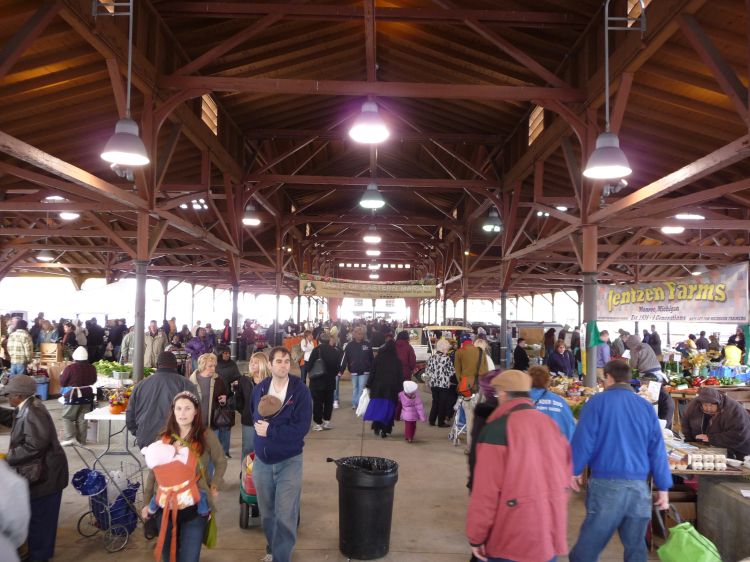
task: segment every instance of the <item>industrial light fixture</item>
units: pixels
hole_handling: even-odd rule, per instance
[[[626,155],[621,149],[618,136],[610,130],[610,85],[609,62],[609,35],[610,29],[621,30],[634,30],[630,26],[610,28],[610,20],[619,21],[623,18],[610,18],[609,13],[610,0],[606,0],[604,8],[604,51],[605,109],[605,131],[597,137],[595,149],[590,156],[583,172],[584,176],[591,179],[618,179],[629,175],[633,172]],[[640,0],[641,7],[640,26],[642,37],[645,33],[645,6],[643,0]]]
[[[366,144],[376,144],[381,143],[388,139],[390,133],[385,123],[379,113],[377,104],[372,101],[365,101],[362,106],[361,113],[356,117],[353,125],[349,131],[349,135],[354,141]]]
[[[101,154],[101,158],[110,163],[129,167],[146,165],[150,161],[144,144],[140,137],[137,123],[131,119],[130,112],[132,68],[133,32],[133,0],[129,0],[127,13],[129,21],[127,76],[125,116],[117,122],[114,135],[107,142]],[[111,15],[117,15],[114,11]]]
[[[67,201],[68,200],[63,197],[58,195],[51,195],[44,198],[42,202],[51,203],[58,203]]]
[[[536,215],[539,217],[549,217],[549,212],[541,211],[537,211]]]
[[[41,262],[50,262],[54,261],[55,257],[50,250],[44,249],[36,254],[36,259]]]
[[[379,275],[376,273],[372,273],[369,275],[369,279],[374,280],[375,280],[379,279]]]
[[[69,211],[64,211],[59,213],[59,216],[62,220],[69,221],[77,220],[80,216],[80,214],[75,212]]]
[[[206,210],[208,209],[208,205],[206,204],[205,200],[201,198],[202,199],[195,199],[191,200],[192,209],[198,211],[202,210]]]
[[[360,206],[369,209],[378,209],[384,206],[385,202],[375,183],[368,184],[365,192],[359,202]]]
[[[381,237],[378,235],[376,227],[374,225],[370,225],[366,234],[364,235],[363,240],[365,243],[372,244],[377,244],[381,242]]]
[[[667,234],[680,234],[684,232],[685,231],[685,227],[679,226],[665,226],[660,229],[662,233]]]
[[[709,271],[707,267],[703,265],[698,265],[691,271],[691,275],[696,276],[700,276],[707,273]]]
[[[379,250],[367,250],[366,253],[367,256],[375,257],[381,255],[381,251]]]
[[[470,251],[469,250],[465,250],[464,253],[465,256],[469,256],[470,255]]]
[[[261,221],[257,213],[255,208],[253,204],[248,204],[245,209],[245,212],[243,216],[242,221],[243,225],[250,226],[257,226],[261,224]]]
[[[502,222],[496,209],[490,210],[488,219],[484,223],[482,228],[486,232],[500,233],[503,227]]]
[[[561,212],[567,212],[569,208],[563,205],[559,205],[555,207],[556,209],[557,210]]]
[[[675,218],[679,220],[704,220],[705,218],[703,215],[690,213],[680,213],[676,215],[675,214]]]

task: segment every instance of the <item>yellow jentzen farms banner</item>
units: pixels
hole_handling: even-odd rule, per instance
[[[417,282],[384,282],[380,283],[351,281],[329,278],[322,278],[315,276],[307,276],[299,279],[299,294],[303,296],[316,296],[340,298],[436,298],[436,285]]]
[[[598,286],[597,315],[599,321],[671,321],[727,323],[748,322],[748,263],[743,263],[708,272],[690,279],[624,286],[602,285]]]

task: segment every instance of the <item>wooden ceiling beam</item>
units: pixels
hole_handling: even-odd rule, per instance
[[[0,80],[2,80],[13,66],[23,54],[44,31],[60,10],[60,6],[58,2],[44,2],[37,10],[13,36],[13,37],[4,44],[2,51],[0,51]]]
[[[434,139],[439,142],[450,144],[466,144],[497,145],[506,138],[502,135],[493,134],[463,133],[425,132],[421,133],[414,131],[391,130],[388,142],[412,142],[419,143]],[[245,132],[245,136],[250,139],[300,140],[311,137],[316,137],[320,140],[345,140],[349,138],[347,130],[341,129],[327,131],[322,129],[318,130],[306,129],[250,129]]]
[[[315,186],[324,186],[359,187],[366,186],[373,181],[380,187],[399,187],[457,189],[499,189],[501,182],[497,180],[456,180],[440,178],[398,178],[384,177],[374,178],[355,176],[297,175],[271,174],[249,174],[246,179],[247,182],[262,182],[268,184],[276,184],[280,183],[296,185]]]
[[[268,3],[230,2],[171,2],[161,2],[157,7],[161,14],[170,15],[228,18],[246,18],[271,15],[290,20],[340,21],[361,20],[365,14],[365,10],[362,6],[306,5],[299,3],[278,4]],[[374,7],[374,18],[380,21],[398,21],[428,23],[455,22],[471,19],[515,27],[584,26],[587,22],[583,17],[564,12],[479,9],[455,9]]]
[[[377,82],[334,80],[278,79],[211,76],[207,77],[181,76],[170,75],[162,77],[158,83],[160,88],[176,90],[206,90],[216,92],[242,92],[275,94],[353,96],[399,97],[444,99],[473,99],[503,101],[556,100],[568,102],[582,102],[585,98],[585,93],[581,90],[569,87],[512,86],[402,82]]]

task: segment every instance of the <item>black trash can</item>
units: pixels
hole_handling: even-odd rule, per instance
[[[370,560],[384,557],[389,551],[390,536],[395,485],[398,479],[398,464],[393,460],[377,457],[352,456],[336,460],[337,468],[336,476],[339,483],[339,536],[340,551],[348,558],[362,560]]]

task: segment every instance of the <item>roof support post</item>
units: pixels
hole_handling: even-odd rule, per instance
[[[136,277],[136,287],[135,320],[134,324],[135,332],[135,347],[133,361],[133,378],[137,381],[143,379],[144,355],[146,279],[148,265],[149,217],[148,213],[141,210],[138,214],[137,229],[137,245],[136,260],[134,261]]]
[[[237,361],[238,341],[238,307],[239,285],[235,283],[232,287],[232,302],[231,325],[231,341],[230,356],[233,361]]]
[[[594,225],[585,225],[583,229],[583,301],[584,305],[583,314],[583,319],[586,324],[586,364],[585,385],[592,388],[597,385],[596,364],[596,355],[595,348],[588,345],[591,340],[589,333],[591,323],[597,321],[597,259],[598,227]]]

